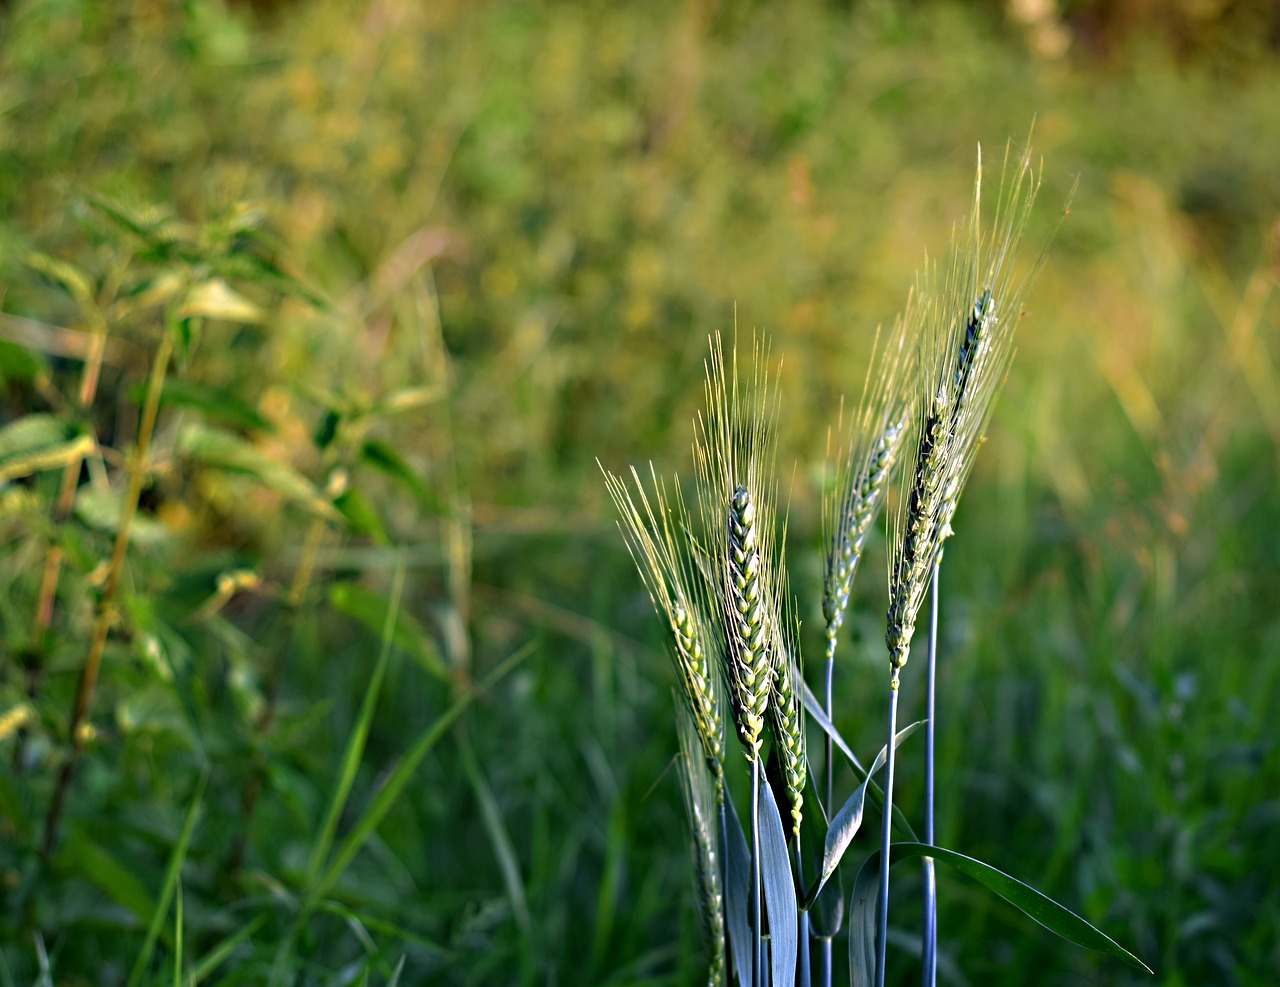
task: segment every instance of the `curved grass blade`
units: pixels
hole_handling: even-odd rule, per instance
[[[465,728],[459,727],[458,743],[461,765],[481,809],[482,819],[500,869],[517,926],[522,934],[527,936],[532,928],[524,881],[520,869],[518,858],[497,802],[480,766]]]
[[[187,987],[196,987],[207,978],[262,926],[268,917],[264,914],[260,914],[216,945],[199,961],[188,977]]]
[[[184,821],[183,827],[171,853],[160,896],[156,904],[142,949],[138,953],[128,981],[129,987],[139,984],[148,965],[171,901],[180,879],[181,869],[186,856],[197,818],[209,772],[207,767],[202,773]]]
[[[861,825],[869,780],[884,764],[887,758],[887,746],[881,748],[872,765],[869,775],[834,816],[828,829],[824,849],[821,873],[804,897],[803,906],[807,908],[812,903],[836,868]],[[923,725],[924,721],[917,721],[897,733],[894,743],[895,749],[908,737]]]
[[[534,650],[535,644],[532,640],[517,650],[480,683],[463,691],[446,711],[441,714],[406,753],[368,805],[345,839],[335,852],[331,862],[313,889],[313,897],[325,896],[349,865],[356,854],[377,828],[394,805],[426,755],[477,697],[508,673]]]
[[[795,887],[781,816],[770,785],[762,776],[760,780],[761,808],[760,842],[762,881],[769,922],[772,984],[781,985],[794,983],[798,951],[798,912]]]
[[[915,857],[932,857],[935,861],[947,864],[976,881],[1010,903],[1047,930],[1074,944],[1113,956],[1150,974],[1155,973],[1143,961],[1078,915],[1030,886],[979,860],[942,847],[913,842],[893,843],[891,865]],[[874,925],[874,893],[870,885],[878,875],[879,851],[870,855],[859,872],[852,899],[850,962],[855,975],[869,968],[871,952],[871,935],[866,935],[862,950],[856,951],[854,929],[865,930],[868,923]]]
[[[307,865],[306,882],[308,886],[314,885],[334,840],[339,820],[345,807],[362,758],[394,640],[405,575],[405,557],[401,552],[397,558],[382,628],[380,651],[369,679],[359,712],[345,749],[337,781],[332,793],[328,810],[314,841]]]
[[[725,881],[726,922],[731,950],[731,965],[737,969],[739,984],[743,987],[753,987],[751,957],[754,944],[748,913],[748,903],[750,899],[751,864],[745,834],[732,800],[726,792],[723,804],[726,849],[725,856]]]

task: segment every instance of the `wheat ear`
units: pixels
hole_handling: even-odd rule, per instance
[[[801,692],[802,666],[798,640],[798,622],[794,616],[794,604],[788,603],[778,620],[778,645],[774,654],[774,668],[770,709],[775,751],[781,768],[791,812],[793,833],[799,836],[803,813],[803,794],[808,775],[807,745]]]
[[[773,477],[777,391],[765,372],[768,348],[758,340],[753,345],[751,377],[744,381],[738,378],[736,346],[732,353],[733,367],[726,366],[722,341],[718,335],[713,339],[707,367],[707,408],[699,420],[695,452],[699,481],[699,496],[705,530],[723,532],[711,560],[724,634],[724,659],[735,722],[749,762],[759,759],[773,681],[773,653],[777,639],[776,580],[781,569],[774,557],[773,502],[775,483]]]
[[[720,849],[717,831],[717,804],[723,796],[719,778],[713,776],[708,759],[703,756],[701,732],[687,704],[681,703],[677,716],[681,753],[680,770],[684,799],[693,838],[694,860],[704,937],[710,956],[708,975],[708,987],[720,987],[726,980],[725,924],[725,905],[721,875]]]
[[[1032,168],[1029,148],[1020,148],[1011,164],[1012,143],[1007,146],[994,223],[988,232],[981,223],[982,166],[980,149],[971,214],[954,233],[943,281],[937,281],[936,268],[927,266],[918,293],[924,303],[918,362],[921,371],[920,424],[916,435],[914,469],[904,480],[905,490],[893,529],[886,639],[891,665],[889,754],[886,765],[885,817],[882,822],[881,897],[879,907],[877,984],[883,983],[887,919],[889,814],[894,761],[892,746],[899,672],[908,659],[917,616],[928,585],[935,586],[935,611],[931,621],[926,704],[926,831],[931,842],[933,813],[932,785],[937,572],[958,502],[1012,356],[1013,331],[1021,312],[1024,293],[1045,255],[1043,249],[1028,272],[1015,278],[1012,262],[1039,187],[1039,176]],[[925,859],[924,983],[932,985],[936,960],[936,915],[930,859]]]
[[[825,624],[826,661],[834,660],[838,636],[850,598],[852,583],[866,538],[883,504],[884,493],[907,432],[909,410],[906,390],[913,350],[907,346],[907,332],[914,327],[914,295],[883,345],[878,330],[858,409],[847,426],[840,429],[843,450],[833,483],[824,500],[823,525],[826,550],[822,606]]]
[[[706,580],[697,563],[696,544],[689,529],[689,519],[677,479],[673,483],[671,495],[650,464],[651,498],[635,468],[631,468],[635,497],[622,479],[602,468],[607,488],[620,515],[619,526],[654,606],[667,628],[666,643],[681,682],[681,694],[714,781],[717,799],[723,798],[724,725],[722,712],[719,652],[721,636],[715,628],[716,616],[709,599]]]
[[[736,344],[732,351],[733,367],[726,366],[722,341],[716,334],[707,363],[706,412],[699,419],[694,449],[699,481],[699,501],[708,538],[719,531],[709,566],[717,589],[725,641],[723,652],[731,703],[739,738],[751,768],[751,912],[755,941],[750,957],[751,983],[760,983],[763,941],[759,800],[762,765],[761,747],[773,681],[773,655],[776,643],[775,573],[780,572],[773,554],[773,481],[778,394],[765,369],[769,349],[758,337],[753,341],[750,377],[743,381],[738,374]]]

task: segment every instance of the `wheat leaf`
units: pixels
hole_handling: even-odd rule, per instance
[[[945,863],[981,884],[1013,905],[1047,930],[1074,944],[1113,956],[1150,974],[1154,972],[1143,961],[1081,917],[1028,885],[981,861],[946,848],[913,842],[892,844],[890,865],[916,857],[930,857],[940,863]],[[877,879],[880,853],[876,851],[870,855],[858,874],[851,905],[855,914],[864,909],[864,914],[851,916],[851,926],[855,928],[875,922],[868,905],[874,905],[870,882]],[[871,953],[872,934],[864,937],[858,964],[854,965],[855,949],[851,934],[851,969],[866,971]]]
[[[795,888],[782,820],[770,785],[763,775],[760,780],[760,842],[762,883],[769,921],[772,983],[779,985],[794,983],[798,949],[798,912]]]
[[[878,752],[867,777],[834,816],[828,828],[823,853],[822,869],[819,878],[804,897],[805,907],[812,903],[836,868],[861,825],[868,785],[872,776],[883,766],[887,757],[887,745]],[[917,721],[896,734],[894,744],[895,749],[925,722]]]
[[[751,956],[754,940],[750,930],[748,908],[751,892],[751,871],[750,854],[743,829],[732,800],[726,792],[723,804],[723,822],[726,842],[724,887],[725,891],[726,922],[734,965],[737,969],[739,984],[743,987],[753,987]]]

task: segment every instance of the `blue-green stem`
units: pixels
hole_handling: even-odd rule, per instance
[[[895,762],[895,747],[899,681],[899,669],[895,667],[892,671],[889,702],[887,753],[885,767],[882,821],[879,893],[878,904],[876,987],[884,987],[887,946],[887,932],[892,803]]]
[[[830,735],[824,731],[824,770],[825,776],[824,805],[827,813],[831,813],[833,804],[833,743]],[[832,939],[828,937],[821,937],[819,944],[818,958],[820,987],[831,987],[832,973]],[[828,721],[832,722],[833,702],[833,656],[834,644],[832,644],[827,657],[825,675],[825,683],[824,708]]]
[[[799,911],[798,916],[798,950],[796,984],[807,987],[811,984],[810,964],[810,945],[809,940],[810,930],[809,911]],[[794,863],[796,879],[800,887],[804,886],[804,875],[799,835],[797,832],[794,844]]]
[[[762,885],[761,872],[759,818],[760,756],[758,750],[752,762],[751,832],[752,844],[751,854],[752,864],[752,907],[751,918],[755,944],[752,950],[752,984],[760,984],[763,967],[761,957],[764,946],[763,931],[761,889]]]
[[[924,790],[924,822],[923,843],[934,845],[935,715],[937,634],[940,584],[940,558],[934,562],[932,577],[926,684]],[[923,863],[922,987],[935,987],[937,961],[937,897],[935,863],[932,858],[924,857]]]

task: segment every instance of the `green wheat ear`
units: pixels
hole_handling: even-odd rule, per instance
[[[718,799],[723,797],[724,726],[723,722],[720,649],[723,638],[717,627],[718,612],[711,604],[707,582],[696,555],[698,548],[690,531],[690,520],[676,479],[670,495],[651,465],[652,498],[633,467],[634,497],[624,481],[601,467],[611,496],[620,514],[619,526],[655,608],[667,628],[666,645],[681,682],[683,702],[713,776]]]
[[[791,812],[793,833],[799,836],[802,819],[803,794],[808,775],[808,763],[803,706],[801,696],[802,670],[796,623],[791,615],[785,613],[779,622],[782,631],[775,654],[770,709],[775,748],[782,771]]]
[[[866,539],[883,504],[885,490],[898,461],[909,423],[909,404],[906,387],[910,379],[911,348],[907,346],[907,333],[914,329],[914,295],[897,321],[883,346],[878,331],[859,406],[848,424],[840,429],[842,451],[834,485],[824,498],[823,525],[826,548],[822,607],[825,624],[826,660],[833,660],[838,636],[848,604],[852,585]]]
[[[918,424],[913,437],[914,459],[911,469],[904,472],[900,507],[892,525],[886,641],[894,674],[907,662],[917,615],[935,563],[950,532],[953,517],[1013,353],[1013,336],[1025,293],[1045,254],[1043,249],[1027,270],[1015,273],[1013,261],[1040,185],[1040,176],[1032,167],[1029,147],[1014,151],[1011,143],[1006,151],[994,220],[988,229],[981,222],[982,168],[980,152],[971,216],[955,230],[942,279],[934,265],[926,266],[918,285],[920,335],[916,360]]]
[[[754,340],[749,376],[742,380],[738,374],[736,346],[731,352],[732,364],[727,366],[722,341],[718,335],[712,338],[707,368],[705,412],[699,418],[694,450],[699,482],[699,502],[709,543],[709,567],[720,611],[725,643],[723,654],[735,722],[749,762],[759,759],[773,683],[773,654],[777,647],[778,594],[785,592],[781,565],[774,553],[774,510],[777,391],[765,368],[769,349],[759,340]]]

